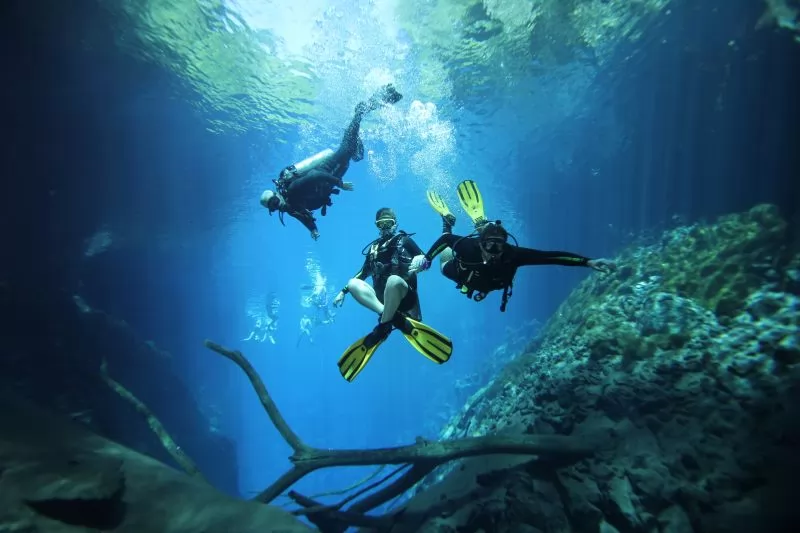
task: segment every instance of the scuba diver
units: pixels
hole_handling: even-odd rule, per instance
[[[265,342],[268,338],[272,344],[277,344],[274,335],[277,331],[278,323],[278,314],[280,302],[275,293],[269,293],[265,299],[265,304],[266,314],[258,313],[249,313],[257,319],[254,328],[248,337],[241,340],[246,341],[254,340],[256,342]]]
[[[296,346],[298,348],[303,338],[303,337],[307,337],[312,345],[314,341],[311,331],[315,324],[313,319],[304,314],[300,321],[300,334],[297,341]]]
[[[319,326],[331,324],[335,321],[335,313],[328,304],[327,290],[324,286],[319,289],[303,300],[303,307],[314,307],[315,310],[312,315],[304,313],[300,321],[300,333],[296,345],[298,348],[304,336],[308,338],[312,345],[314,342],[312,331]],[[313,288],[313,286],[303,285],[301,289]]]
[[[285,225],[283,215],[287,213],[299,221],[310,231],[312,239],[317,240],[320,235],[312,212],[320,208],[322,216],[326,215],[328,207],[332,205],[331,195],[338,195],[340,190],[353,191],[353,183],[343,181],[343,177],[349,167],[350,161],[361,161],[364,156],[364,147],[359,135],[360,124],[367,112],[375,110],[384,104],[394,104],[401,100],[402,96],[390,83],[380,89],[366,102],[361,102],[355,107],[354,116],[345,131],[340,146],[335,152],[331,149],[327,149],[281,170],[278,180],[274,180],[276,191],[266,190],[261,194],[260,203],[272,213],[278,210],[280,222]]]
[[[362,249],[365,260],[361,269],[333,299],[333,306],[341,306],[347,293],[352,293],[356,301],[379,315],[378,324],[369,334],[352,344],[339,359],[338,366],[343,378],[350,383],[361,372],[378,348],[395,328],[400,330],[411,345],[423,355],[439,365],[448,361],[452,352],[452,340],[421,322],[421,310],[417,290],[417,276],[409,269],[415,257],[424,260],[422,251],[412,238],[412,234],[397,229],[397,217],[391,208],[380,208],[376,214],[376,225],[381,235]],[[372,276],[373,286],[364,281],[368,276]]]
[[[316,309],[316,314],[314,318],[314,325],[320,325],[318,324],[327,325],[333,323],[335,318],[335,313],[329,305],[327,293],[327,288],[323,287],[312,295],[312,304]]]
[[[277,331],[279,314],[280,302],[276,294],[273,292],[267,296],[266,301],[267,312],[266,317],[266,324],[265,324],[269,340],[273,344],[277,344],[274,335]]]
[[[475,231],[466,237],[452,234],[455,217],[440,196],[433,191],[427,193],[429,203],[443,218],[443,232],[424,257],[414,259],[410,271],[417,272],[429,269],[432,259],[439,255],[442,274],[457,283],[457,288],[470,299],[480,303],[491,291],[503,289],[500,311],[504,313],[513,288],[513,280],[519,267],[535,265],[556,265],[589,267],[607,274],[617,268],[613,262],[603,259],[593,259],[568,252],[539,250],[520,247],[512,234],[513,245],[507,242],[510,235],[499,220],[491,222],[485,217],[482,198],[474,181],[467,180],[459,184],[457,192],[461,204],[474,223]]]
[[[245,342],[252,340],[256,342],[264,342],[267,337],[267,333],[264,326],[265,324],[265,318],[257,318],[254,326],[248,337],[241,340]]]

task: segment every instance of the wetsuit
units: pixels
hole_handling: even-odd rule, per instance
[[[305,172],[298,173],[290,166],[282,172],[281,178],[275,182],[285,203],[280,209],[299,221],[310,231],[314,232],[318,230],[312,211],[321,209],[322,215],[326,215],[327,207],[332,205],[331,194],[339,194],[343,183],[342,179],[349,167],[350,161],[359,161],[363,159],[364,151],[363,145],[359,137],[360,124],[370,107],[367,103],[361,102],[356,106],[354,116],[344,133],[341,143],[337,150],[313,168]]]
[[[422,320],[421,310],[417,290],[417,276],[408,272],[413,257],[422,254],[422,251],[409,234],[401,231],[390,237],[378,239],[369,245],[363,266],[354,277],[363,280],[372,275],[373,280],[373,287],[380,302],[384,304],[384,294],[388,278],[392,275],[398,275],[407,283],[409,290],[397,308],[413,319]]]
[[[470,298],[481,301],[490,291],[504,289],[501,311],[505,311],[507,301],[511,293],[514,278],[518,267],[536,265],[588,266],[589,258],[569,252],[555,251],[543,251],[506,244],[502,254],[491,263],[484,264],[479,242],[477,236],[464,237],[444,232],[431,247],[425,256],[430,261],[446,249],[451,248],[454,253],[453,258],[442,265],[442,273],[448,278],[456,282],[458,288]]]

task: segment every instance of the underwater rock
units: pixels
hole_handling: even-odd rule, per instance
[[[603,452],[570,465],[526,463],[497,470],[471,499],[437,513],[436,523],[459,530],[466,516],[485,531],[596,532],[716,533],[775,530],[800,521],[800,512],[791,498],[800,470],[796,452],[800,439],[800,299],[794,288],[794,270],[800,262],[800,250],[788,244],[787,226],[773,206],[758,206],[746,213],[723,217],[713,224],[700,224],[667,232],[654,246],[623,251],[618,272],[604,279],[591,275],[569,297],[549,321],[534,344],[470,398],[467,406],[440,431],[446,439],[505,430],[578,436],[608,431],[615,444]],[[468,460],[429,475],[407,504],[411,509],[436,493],[448,498],[479,479]],[[522,513],[516,502],[529,502]]]
[[[159,462],[105,439],[74,423],[15,398],[3,397],[0,401],[0,462],[4,469],[0,478],[0,531],[29,532],[92,532],[100,530],[117,533],[163,532],[188,533],[234,531],[238,533],[297,533],[314,530],[280,508],[231,498],[219,492],[201,480],[190,477]]]

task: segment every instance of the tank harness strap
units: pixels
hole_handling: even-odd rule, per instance
[[[460,283],[455,287],[469,299],[479,302],[483,300],[488,294],[487,292],[477,291],[474,289],[470,289],[467,284],[469,283],[472,277],[472,272],[464,283]],[[501,312],[505,312],[507,307],[508,301],[513,294],[513,278],[503,289],[502,299],[500,309]]]
[[[501,312],[505,312],[507,305],[508,301],[513,294],[513,278],[504,288],[500,309]]]
[[[279,194],[284,195],[286,191],[286,182],[287,182],[286,178],[282,177],[280,177],[280,178],[272,180],[275,186],[276,192]]]
[[[401,233],[398,235],[394,244],[394,251],[392,255],[391,261],[392,269],[392,273],[398,272],[401,256],[403,249],[405,239],[405,235]]]

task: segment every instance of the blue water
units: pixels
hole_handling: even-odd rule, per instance
[[[373,222],[376,209],[387,206],[396,211],[400,224],[425,251],[440,233],[441,221],[425,201],[426,177],[408,170],[413,161],[401,160],[393,180],[375,173],[367,160],[352,164],[346,176],[357,190],[336,195],[326,217],[317,216],[321,238],[315,243],[301,224],[287,216],[285,228],[257,202],[280,169],[326,147],[336,147],[357,98],[332,105],[319,100],[313,116],[301,117],[285,143],[276,143],[265,122],[265,132],[218,134],[205,130],[215,111],[200,112],[189,103],[198,97],[162,67],[134,60],[112,47],[111,25],[89,17],[83,22],[94,48],[75,44],[73,34],[55,36],[46,53],[52,79],[38,87],[42,99],[17,111],[18,135],[26,144],[25,161],[33,161],[30,205],[43,210],[40,232],[15,223],[16,253],[32,255],[48,249],[71,260],[35,263],[41,279],[57,269],[70,282],[55,281],[83,294],[89,303],[131,323],[136,331],[173,353],[172,370],[186,381],[204,412],[219,411],[219,431],[237,442],[240,492],[245,497],[263,489],[288,468],[291,451],[271,425],[245,376],[231,363],[201,346],[206,338],[243,351],[257,369],[289,424],[310,445],[325,448],[359,448],[409,444],[418,436],[435,439],[447,417],[464,403],[456,381],[482,369],[492,352],[507,340],[506,328],[517,328],[534,319],[544,322],[582,278],[595,274],[585,268],[532,267],[519,270],[507,313],[499,313],[499,292],[478,303],[467,300],[434,267],[419,278],[423,320],[454,339],[454,356],[445,366],[434,366],[394,334],[352,384],[342,380],[335,363],[346,347],[374,327],[376,317],[348,296],[333,325],[316,328],[314,344],[297,343],[302,308],[300,286],[310,283],[305,260],[313,256],[335,293],[362,266],[361,248],[377,236]],[[638,51],[623,48],[592,82],[577,112],[543,133],[526,121],[541,108],[571,96],[567,85],[533,102],[528,89],[535,76],[511,72],[519,88],[511,105],[493,105],[493,85],[478,87],[478,98],[436,102],[442,120],[452,120],[457,138],[442,191],[459,220],[455,232],[468,233],[470,225],[452,192],[460,179],[477,180],[490,218],[502,218],[523,246],[608,258],[646,232],[655,233],[680,217],[691,220],[798,197],[786,192],[797,165],[783,106],[795,93],[781,76],[793,71],[757,58],[786,57],[769,32],[737,34],[742,9],[730,8],[718,17],[688,9],[652,29]],[[247,304],[272,292],[281,300],[278,344],[243,342],[253,326]],[[316,472],[294,487],[307,495],[342,488],[372,471],[369,467]],[[81,257],[80,242],[102,226],[110,227],[117,240],[107,252],[88,259]],[[404,98],[396,107],[406,114],[419,95],[415,83],[396,83]],[[391,147],[367,133],[364,142],[375,158],[386,156]],[[388,127],[387,116],[375,112],[365,123],[366,128]],[[322,126],[313,142],[302,133],[310,124]],[[18,81],[39,61],[20,61]],[[752,105],[769,88],[770,102]],[[448,74],[458,81],[458,66]],[[217,466],[199,464],[207,472]]]
[[[322,237],[314,243],[305,228],[288,217],[284,228],[254,200],[218,247],[218,289],[233,300],[243,302],[250,296],[275,291],[282,302],[277,343],[241,343],[253,321],[243,313],[226,321],[229,331],[217,341],[241,348],[265,379],[276,401],[295,430],[312,445],[333,448],[379,447],[412,443],[416,436],[437,437],[427,420],[452,411],[456,398],[453,386],[456,379],[479,369],[482,361],[504,338],[506,325],[516,326],[536,315],[545,318],[539,296],[550,286],[572,282],[578,276],[559,268],[531,269],[518,275],[516,290],[505,314],[499,313],[500,293],[493,294],[480,304],[468,300],[434,268],[419,276],[419,291],[425,321],[454,338],[454,357],[439,368],[416,353],[398,333],[391,337],[357,379],[349,384],[340,377],[335,362],[347,346],[375,326],[376,316],[348,296],[333,325],[317,327],[313,346],[304,341],[296,348],[302,309],[298,287],[309,282],[304,263],[311,252],[335,288],[342,288],[363,264],[362,247],[377,237],[373,222],[376,209],[389,205],[397,213],[400,227],[411,233],[424,250],[440,235],[440,220],[410,183],[399,179],[385,187],[366,171],[366,164],[353,164],[346,177],[356,184],[356,192],[339,194],[327,216],[318,218]],[[263,487],[286,467],[289,450],[266,420],[257,399],[236,369],[228,369],[237,412],[235,430],[243,465],[241,484],[243,492]],[[334,489],[365,474],[361,469],[323,472],[299,485],[301,491],[316,492]],[[491,207],[493,198],[490,186],[485,188],[484,202]],[[257,199],[262,185],[255,180],[251,197]],[[210,361],[209,372],[216,374],[218,365]],[[468,226],[462,212],[460,227]]]
[[[348,345],[371,330],[377,318],[348,295],[333,324],[314,329],[314,343],[298,342],[300,319],[307,310],[301,306],[301,285],[312,283],[306,268],[307,257],[314,257],[332,287],[331,298],[363,264],[362,247],[378,236],[373,221],[378,207],[391,206],[397,214],[400,228],[413,233],[416,241],[425,251],[441,233],[441,220],[425,201],[424,190],[411,174],[384,184],[369,172],[367,161],[352,164],[346,178],[354,183],[357,190],[337,195],[326,217],[317,216],[322,238],[314,242],[301,224],[287,216],[285,228],[258,203],[258,197],[273,177],[262,169],[279,169],[293,161],[290,153],[260,159],[267,150],[255,144],[247,149],[257,170],[248,175],[235,173],[223,179],[246,183],[234,219],[223,227],[200,233],[202,238],[159,253],[151,251],[152,262],[137,256],[136,275],[144,277],[137,299],[142,315],[141,329],[157,333],[157,339],[177,356],[176,369],[198,393],[200,404],[215,404],[221,411],[220,430],[237,441],[240,466],[240,492],[247,496],[262,489],[289,467],[290,450],[272,427],[245,376],[233,364],[200,346],[205,337],[243,352],[261,375],[289,424],[309,444],[324,448],[356,448],[411,444],[417,436],[435,439],[443,421],[464,401],[454,388],[455,381],[481,369],[490,353],[507,340],[506,327],[517,328],[533,318],[544,321],[576,282],[591,274],[589,270],[560,267],[532,267],[519,271],[507,312],[499,313],[500,293],[493,293],[480,303],[469,301],[438,270],[438,261],[418,279],[424,320],[454,339],[454,355],[446,365],[436,366],[415,352],[398,333],[389,339],[354,383],[346,383],[338,373],[336,361]],[[557,219],[558,231],[537,222],[532,232],[514,234],[521,244],[544,249],[564,249],[595,257],[610,254],[618,238],[610,231],[604,243],[583,242],[577,226],[585,221],[579,216],[571,226],[569,212]],[[281,302],[277,344],[245,342],[254,322],[246,312],[249,300],[260,302],[273,291]],[[341,488],[371,472],[371,467],[319,471],[297,485],[305,495]],[[455,232],[467,233],[471,226],[452,191],[446,198],[459,219]],[[490,179],[479,181],[488,214],[500,199]],[[551,209],[561,210],[552,191],[532,213],[543,219]],[[161,299],[174,311],[167,316],[153,304]],[[179,211],[182,191],[168,191]],[[340,137],[332,135],[328,144],[335,147]],[[189,143],[175,149],[190,151]],[[400,104],[408,106],[413,94]]]

